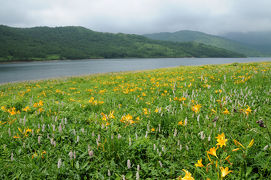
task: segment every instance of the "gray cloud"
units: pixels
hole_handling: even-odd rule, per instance
[[[136,33],[136,34],[171,31],[172,32],[185,29],[201,31],[214,34],[236,31],[240,31],[244,32],[251,31],[271,31],[271,13],[270,9],[271,5],[271,0],[262,0],[258,1],[252,0],[14,0],[10,1],[6,0],[0,0],[1,4],[0,9],[0,24],[23,27],[42,26],[55,26],[78,25],[86,27],[96,31],[111,32]]]

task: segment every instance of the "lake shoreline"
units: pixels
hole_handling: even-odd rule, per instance
[[[70,61],[74,61],[91,60],[112,60],[121,59],[125,60],[134,59],[177,59],[175,58],[182,59],[195,59],[193,58],[202,59],[208,58],[212,59],[219,58],[223,58],[228,59],[224,57],[166,57],[162,58],[154,57],[143,58],[131,57],[129,58],[100,58],[78,59],[67,59],[49,60],[15,60],[7,61],[9,60],[0,61],[0,64],[10,64],[25,63],[42,62],[57,62]],[[231,57],[234,58],[238,59],[255,58],[270,58],[268,57]]]
[[[193,66],[195,67],[200,66],[204,66],[202,65],[178,65],[180,66],[168,67],[152,69],[135,70],[127,71],[123,71],[109,72],[97,73],[85,74],[70,76],[64,76],[47,78],[43,79],[29,80],[17,81],[7,82],[1,83],[0,81],[0,86],[10,84],[27,83],[37,83],[41,81],[60,80],[64,80],[72,78],[86,77],[91,76],[96,76],[112,74],[112,75],[122,73],[135,73],[144,72],[153,71],[161,69],[161,70],[166,69],[171,69],[183,66]],[[221,65],[221,66],[233,64],[234,63],[225,63],[223,64],[204,64],[207,65]],[[249,62],[250,63],[266,63],[269,61],[256,61],[254,62]],[[248,62],[241,62],[239,62],[241,63],[236,62],[239,64],[244,64]]]
[[[168,67],[153,69],[136,70],[128,71],[124,71],[110,72],[98,73],[88,74],[84,74],[72,76],[67,76],[55,77],[43,79],[29,80],[17,81],[2,83],[0,81],[0,86],[10,84],[27,83],[36,83],[42,81],[59,80],[64,80],[72,78],[76,78],[92,76],[108,75],[111,74],[111,75],[123,73],[123,74],[128,73],[137,73],[144,72],[153,71],[161,69],[170,69],[179,67],[184,66],[203,66],[201,65],[180,65],[182,66]],[[219,65],[229,65],[227,64],[216,64]],[[212,65],[211,63],[210,65]],[[213,65],[215,65],[214,63]]]
[[[32,80],[42,80],[59,78],[64,77],[70,77],[94,74],[99,74],[117,72],[123,72],[136,71],[158,69],[171,67],[204,65],[219,64],[241,63],[250,62],[260,62],[271,61],[271,58],[143,58],[131,58],[127,59],[95,59],[73,60],[63,60],[41,61],[16,62],[0,64],[0,84],[7,83],[20,82]]]

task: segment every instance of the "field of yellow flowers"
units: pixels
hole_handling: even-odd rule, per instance
[[[191,66],[136,72],[113,73],[42,81],[7,84],[0,86],[0,179],[114,179],[178,179],[182,180],[195,179],[271,179],[271,62],[264,63],[252,63],[219,65]]]

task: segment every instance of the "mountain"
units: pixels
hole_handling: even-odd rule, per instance
[[[167,41],[180,42],[196,42],[217,47],[244,54],[248,56],[262,56],[262,53],[257,51],[258,50],[253,49],[253,47],[245,46],[247,45],[232,40],[221,37],[208,34],[196,31],[182,30],[183,31],[178,31],[173,33],[165,32],[150,34],[144,34],[143,36],[150,38],[150,39]]]
[[[0,60],[34,60],[57,59],[77,59],[100,58],[116,58],[137,57],[141,58],[154,57],[244,57],[244,55],[219,48],[197,43],[183,43],[171,42],[152,40],[139,35],[125,34],[120,33],[118,34],[97,32],[81,27],[76,26],[60,27],[53,27],[16,28],[0,25]]]
[[[243,33],[237,32],[233,32],[221,35],[224,37],[238,42],[243,43],[250,47],[255,49],[265,54],[270,56],[271,54],[271,31],[268,31],[264,32],[249,32]]]

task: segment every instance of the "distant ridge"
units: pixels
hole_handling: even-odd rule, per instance
[[[150,34],[144,34],[144,36],[150,38],[150,39],[167,41],[178,42],[196,42],[217,47],[244,54],[248,56],[263,56],[263,54],[252,47],[250,47],[242,43],[222,37],[208,34],[196,31],[184,30],[180,31],[174,32],[173,33],[165,32]]]
[[[271,56],[271,31],[265,31],[261,32],[244,32],[246,33],[238,32],[232,32],[220,35],[222,36],[229,39],[245,44],[250,47],[255,49],[266,55]]]
[[[124,34],[121,33],[117,34],[96,32],[80,26],[57,27],[53,28],[49,27],[16,28],[0,25],[0,60],[4,61],[9,60],[30,60],[63,59],[77,59],[100,58],[116,58],[139,57],[137,58],[162,57],[245,57],[240,53],[232,52],[227,50],[199,43],[191,42],[182,43],[162,41],[152,40],[140,35]]]

